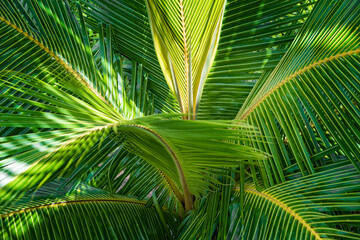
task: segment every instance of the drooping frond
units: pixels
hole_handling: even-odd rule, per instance
[[[170,178],[158,169],[157,169],[147,162],[138,157],[126,151],[123,147],[121,153],[117,158],[107,162],[95,171],[94,176],[89,175],[90,179],[91,179],[90,184],[97,187],[119,195],[130,196],[134,196],[141,200],[148,200],[148,204],[152,204],[153,200],[150,193],[154,190],[160,207],[166,206],[169,211],[172,210],[179,212],[183,211],[184,196]]]
[[[100,24],[98,51],[89,57],[98,73],[104,76],[86,79],[85,68],[88,64],[81,64],[74,59],[66,60],[72,56],[67,46],[62,46],[60,41],[50,42],[54,34],[79,40],[79,51],[88,49],[89,43],[86,35],[73,35],[80,27],[71,28],[72,24],[66,25],[67,19],[60,16],[68,7],[66,2],[56,3],[46,0],[41,1],[29,1],[27,7],[20,13],[19,6],[25,7],[24,3],[19,3],[15,7],[10,1],[3,7],[4,17],[13,18],[8,12],[19,11],[15,16],[20,19],[21,14],[31,13],[35,24],[38,28],[47,27],[39,37],[43,43],[39,42],[32,34],[26,32],[4,18],[0,21],[4,26],[1,31],[4,41],[0,43],[3,59],[0,66],[3,104],[1,106],[1,126],[11,128],[31,128],[33,133],[25,132],[9,137],[5,136],[0,139],[3,143],[3,153],[2,166],[12,170],[2,174],[2,188],[0,193],[4,207],[14,198],[59,176],[65,176],[74,181],[80,182],[98,170],[105,171],[99,164],[106,164],[115,160],[120,161],[120,149],[125,140],[127,147],[163,173],[173,192],[181,202],[183,198],[188,211],[192,207],[192,195],[199,196],[216,183],[216,179],[210,174],[219,173],[223,170],[251,160],[264,158],[262,154],[253,151],[248,147],[231,143],[235,141],[250,140],[246,135],[256,134],[255,129],[236,123],[217,121],[213,122],[187,121],[150,117],[128,121],[123,119],[141,116],[134,108],[143,106],[145,94],[137,86],[139,75],[132,74],[130,94],[124,86],[119,88],[117,81],[122,80],[122,76],[116,76],[116,59],[113,55],[111,26],[105,28]],[[23,59],[23,65],[18,65],[17,58]],[[26,148],[10,148],[26,144]],[[15,43],[21,43],[22,47],[14,47]],[[85,25],[80,15],[80,25]],[[38,148],[40,141],[45,147]],[[131,69],[136,71],[137,64]],[[12,168],[19,165],[19,169]],[[199,38],[194,43],[199,43]]]
[[[222,175],[222,170],[237,166],[251,160],[258,160],[264,158],[261,152],[256,152],[244,145],[239,145],[233,142],[238,141],[249,142],[248,136],[256,135],[256,130],[246,125],[242,125],[236,122],[232,123],[227,121],[188,121],[171,119],[167,120],[162,117],[153,117],[139,118],[127,123],[121,124],[114,130],[121,132],[131,144],[130,150],[149,162],[168,176],[183,191],[185,204],[191,194],[198,196],[204,195],[204,190],[214,186],[217,182],[213,175]]]
[[[8,91],[2,97],[14,100],[9,108],[13,112],[0,114],[2,120],[1,125],[9,127],[24,127],[45,128],[47,131],[1,138],[3,155],[2,164],[13,170],[12,177],[4,172],[2,177],[3,185],[0,193],[5,204],[18,195],[24,193],[30,188],[39,186],[56,177],[74,172],[79,178],[84,174],[89,174],[88,169],[104,160],[114,158],[119,154],[117,150],[125,140],[128,144],[129,149],[166,174],[183,193],[186,201],[186,197],[190,198],[192,194],[199,195],[215,183],[210,174],[229,167],[234,167],[253,159],[262,159],[263,155],[246,146],[230,143],[236,141],[247,141],[257,131],[248,126],[236,123],[216,121],[188,121],[172,119],[167,119],[162,116],[146,117],[133,120],[123,120],[101,112],[94,106],[73,95],[57,81],[52,84],[27,76],[13,73],[1,76],[3,88]],[[14,89],[18,92],[22,92],[36,96],[38,100],[27,100],[25,94],[22,98],[12,96],[8,89]],[[40,107],[40,110],[25,110],[16,108],[17,102],[25,102],[31,108]],[[18,164],[22,168],[13,171]],[[17,158],[12,154],[23,154]],[[101,101],[94,98],[87,101]],[[35,92],[31,91],[32,87],[38,90]],[[55,131],[48,131],[53,129],[64,129]],[[23,146],[13,149],[12,146]],[[39,149],[40,143],[45,145]],[[103,143],[106,148],[101,148]]]
[[[165,239],[360,239],[360,168],[358,162],[360,158],[360,0],[227,0],[206,1],[180,0],[2,0],[0,7],[0,238],[9,239]]]
[[[107,193],[92,189],[82,187],[77,189],[74,193],[63,197],[51,197],[40,200],[35,200],[20,199],[21,204],[15,204],[0,215],[0,234],[2,238],[7,239],[13,238],[20,239],[24,238],[29,239],[114,239],[122,238],[127,239],[172,239],[176,231],[177,219],[172,214],[154,206],[148,208],[145,202],[133,198],[118,196],[111,196]],[[39,191],[45,192],[42,188]]]

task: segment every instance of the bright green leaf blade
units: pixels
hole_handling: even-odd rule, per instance
[[[182,112],[192,115],[196,115],[198,107],[200,103],[203,89],[207,76],[212,64],[218,44],[225,5],[225,1],[202,1],[174,0],[168,1],[148,0],[147,4],[151,28],[156,52],[158,59],[166,80],[171,90],[176,96]]]

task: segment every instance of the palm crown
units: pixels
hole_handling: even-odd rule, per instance
[[[0,135],[0,170],[1,234],[4,239],[213,239],[359,239],[360,165],[360,111],[359,107],[360,91],[360,0],[259,0],[255,1],[133,0],[6,0],[0,2]]]

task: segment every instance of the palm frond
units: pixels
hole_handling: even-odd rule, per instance
[[[3,144],[3,165],[15,166],[21,162],[27,166],[15,173],[16,179],[10,177],[5,173],[3,177],[4,185],[2,191],[3,201],[8,202],[19,193],[24,193],[30,188],[46,182],[66,172],[87,173],[87,168],[81,165],[93,166],[101,160],[108,159],[108,154],[115,151],[123,141],[122,136],[126,137],[126,141],[132,145],[130,149],[167,175],[183,192],[188,198],[192,194],[198,195],[204,192],[209,186],[213,185],[211,178],[206,176],[213,170],[234,167],[251,159],[262,159],[262,154],[253,151],[247,147],[231,143],[228,141],[249,141],[247,134],[256,134],[255,130],[237,123],[224,122],[188,121],[169,119],[160,116],[141,118],[130,121],[117,118],[100,111],[91,105],[72,95],[63,87],[57,88],[50,84],[35,78],[13,73],[9,76],[5,73],[2,78],[4,86],[38,97],[37,101],[26,100],[26,94],[24,98],[16,97],[9,93],[3,96],[14,100],[11,114],[1,113],[2,120],[1,125],[9,127],[30,127],[50,129],[65,129],[49,132],[28,134],[11,137],[5,137],[0,140]],[[31,107],[41,107],[41,111],[24,110],[16,108],[17,101],[24,101]],[[93,157],[95,149],[101,147],[102,143],[111,145]],[[13,158],[13,153],[27,155],[30,159]],[[45,147],[39,149],[37,142],[45,142]],[[26,143],[26,148],[11,148]],[[37,93],[32,92],[28,89],[37,88]],[[91,101],[100,101],[92,97]]]
[[[131,62],[113,49],[113,33],[111,25],[104,26],[103,24],[99,24],[99,40],[92,49],[96,63],[100,73],[103,77],[102,92],[117,109],[123,114],[125,118],[130,119],[147,115],[153,114],[155,109],[154,102],[155,102],[153,94],[149,92],[148,84],[149,76],[143,69],[143,65],[139,64],[135,61]]]
[[[3,239],[174,239],[359,239],[360,225],[360,164],[360,81],[360,0],[259,0],[251,1],[133,0],[2,0],[0,6],[0,235]]]
[[[228,121],[188,121],[172,119],[167,119],[160,116],[149,117],[136,119],[118,126],[115,130],[121,132],[131,144],[130,150],[147,161],[167,175],[183,192],[185,200],[185,205],[189,205],[186,202],[192,194],[198,197],[202,195],[206,189],[212,188],[217,181],[211,174],[222,175],[221,171],[230,167],[236,167],[240,164],[253,160],[257,161],[265,157],[262,153],[256,152],[244,145],[234,144],[235,141],[249,142],[249,136],[257,134],[256,130],[246,125],[242,125],[237,122],[232,123]]]
[[[255,89],[239,112],[237,118],[246,119],[249,124],[259,127],[268,144],[257,144],[253,146],[272,154],[265,174],[261,174],[266,186],[282,182],[286,179],[286,174],[300,173],[304,175],[316,173],[318,167],[340,160],[348,159],[359,169],[357,162],[360,156],[359,141],[359,82],[359,45],[359,16],[360,10],[358,1],[322,1],[318,2],[308,19],[288,51],[278,65],[262,85]]]
[[[289,47],[291,43],[311,11],[314,2],[301,0],[295,1],[238,1],[227,1],[220,39],[219,46],[217,50],[215,60],[205,84],[202,100],[199,108],[200,118],[215,119],[233,119],[240,108],[255,85],[261,84],[263,78],[267,76],[276,66]]]
[[[112,36],[114,40],[111,44],[113,48],[119,53],[134,62],[143,66],[143,70],[148,76],[148,86],[149,90],[155,97],[155,107],[164,112],[172,113],[173,112],[178,112],[178,105],[165,80],[158,62],[153,44],[145,1],[140,0],[132,1],[118,1],[112,0],[106,1],[98,0],[90,1],[81,0],[78,13],[79,17],[83,17],[86,26],[90,27],[94,32],[98,33],[102,32],[100,28],[101,24],[111,26],[113,34]],[[144,84],[141,80],[142,86]]]
[[[142,116],[155,111],[148,106],[154,102],[148,91],[148,76],[142,71],[142,67],[134,64],[132,68],[131,81],[132,92],[127,94],[128,87],[126,84],[127,80],[123,73],[124,58],[112,49],[112,41],[113,39],[111,26],[106,26],[100,25],[99,34],[98,46],[95,50],[91,48],[89,40],[81,10],[79,10],[79,20],[76,19],[74,14],[70,12],[70,7],[66,1],[61,3],[56,3],[47,0],[39,1],[29,1],[20,2],[16,1],[3,3],[4,5],[2,9],[4,16],[4,20],[30,40],[41,48],[60,63],[66,71],[72,73],[78,80],[82,82],[106,102],[112,105],[110,106],[121,112],[127,118],[132,118],[136,116]],[[32,73],[36,73],[40,70],[32,69],[35,64],[30,64],[21,68],[10,68],[14,65],[6,66],[2,66],[1,69],[6,69]],[[37,27],[33,30],[25,24],[21,24],[21,28],[15,25],[23,18],[21,14],[27,14],[32,16],[32,21],[27,24]],[[17,45],[9,45],[19,39],[12,39],[4,46],[4,50],[11,52],[17,48]],[[45,61],[43,66],[48,68],[51,63]],[[26,55],[16,57],[22,57],[26,60]],[[11,62],[11,58],[6,60]],[[100,65],[96,64],[99,60]],[[37,54],[32,57],[36,58]],[[2,54],[6,55],[6,51]]]
[[[86,97],[89,101],[96,96],[95,99],[101,99],[96,104],[115,116],[119,114],[114,111],[114,107],[109,105],[102,95],[94,88],[90,84],[83,75],[78,72],[76,66],[63,57],[67,57],[66,53],[61,51],[60,47],[55,48],[49,44],[43,38],[37,39],[39,36],[33,36],[33,32],[26,32],[5,18],[7,17],[10,19],[17,17],[14,22],[21,16],[16,14],[9,16],[8,12],[14,12],[17,10],[11,8],[13,4],[7,4],[3,3],[1,10],[2,15],[0,19],[1,29],[1,37],[3,40],[0,47],[2,59],[0,67],[1,71],[14,72],[22,72],[46,82],[52,81],[50,80],[56,76],[60,80],[59,83],[62,83],[64,87],[74,92],[79,96]],[[67,45],[57,42],[58,46],[62,46]],[[71,30],[68,30],[68,36],[71,36]],[[63,4],[56,4],[59,6],[63,6]],[[21,61],[17,61],[20,57]],[[35,3],[40,5],[40,2]],[[55,17],[52,15],[52,19]],[[52,47],[50,49],[48,45]]]
[[[131,198],[119,196],[112,196],[107,193],[84,186],[83,186],[71,194],[63,197],[47,198],[41,200],[33,199],[21,199],[15,204],[4,211],[0,216],[1,227],[0,230],[1,236],[6,239],[10,238],[43,239],[41,238],[54,239],[99,239],[103,238],[110,239],[116,239],[120,237],[126,239],[173,239],[178,221],[176,217],[162,208],[160,214],[154,206],[150,207],[146,207],[146,202]],[[38,189],[43,193],[46,192],[42,189]]]
[[[222,20],[225,5],[225,1],[217,1],[213,2],[205,1],[157,1],[149,0],[147,2],[150,22],[157,56],[166,80],[172,91],[176,96],[183,113],[187,113],[195,116],[200,102],[204,84],[213,61],[219,39]],[[202,10],[201,14],[198,13],[200,6]]]
[[[264,239],[359,239],[360,235],[358,234],[360,219],[359,209],[360,187],[360,177],[357,171],[351,163],[347,165],[300,178],[280,184],[262,191],[258,191],[252,186],[246,186],[245,191],[244,216],[242,220],[241,219],[239,200],[235,200],[233,214],[235,217],[231,225],[229,234],[227,239],[237,239],[241,237],[245,239],[255,238]],[[235,194],[239,197],[239,189],[235,189]]]
[[[207,196],[196,202],[196,207],[194,211],[190,212],[182,222],[179,229],[178,238],[181,239],[225,239],[228,232],[229,222],[234,216],[229,215],[231,214],[230,206],[233,195],[234,182],[227,178],[219,179],[221,183],[216,191],[209,192]],[[232,173],[232,177],[236,174]]]
[[[96,170],[94,174],[91,178],[90,185],[100,188],[115,194],[127,196],[133,196],[141,200],[147,200],[149,205],[153,203],[153,199],[151,194],[154,190],[160,207],[166,206],[167,210],[173,210],[177,212],[183,212],[184,197],[172,180],[163,173],[142,159],[126,151],[125,148],[121,148],[121,152],[117,158],[103,164],[100,169]],[[86,183],[89,180],[85,180]]]

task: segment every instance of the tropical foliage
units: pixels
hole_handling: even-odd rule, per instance
[[[0,236],[4,239],[360,239],[360,0],[215,0],[2,0],[0,5]]]

